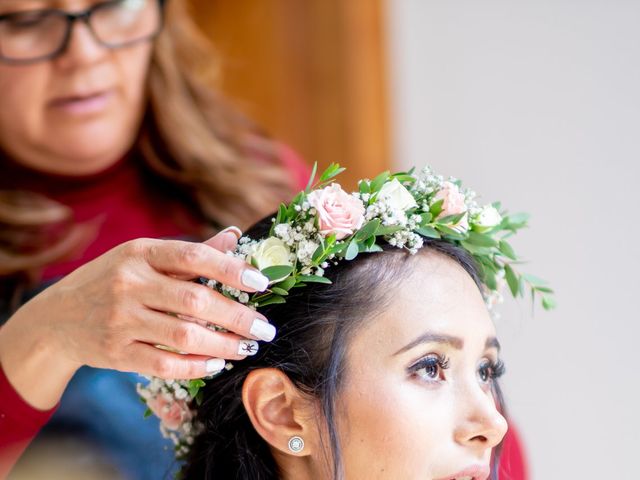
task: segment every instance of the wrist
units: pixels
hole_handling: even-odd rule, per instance
[[[7,378],[15,390],[28,404],[39,410],[49,410],[57,405],[67,385],[80,365],[75,364],[64,357],[56,346],[51,335],[46,335],[44,318],[39,317],[37,305],[30,302],[19,309],[0,330],[0,363]]]

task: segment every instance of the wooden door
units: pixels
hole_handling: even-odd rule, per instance
[[[349,168],[342,181],[345,187],[354,187],[356,178],[370,177],[390,167],[387,105],[387,85],[385,59],[385,38],[383,26],[383,0],[190,0],[199,24],[216,45],[224,60],[222,89],[247,113],[277,138],[291,145],[310,163],[318,161],[321,167],[336,161]]]

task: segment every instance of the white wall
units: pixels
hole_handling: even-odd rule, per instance
[[[430,162],[440,173],[457,175],[491,202],[500,198],[511,211],[531,211],[532,225],[513,243],[531,262],[528,270],[550,280],[558,293],[559,309],[549,315],[539,309],[532,318],[529,302],[504,304],[499,325],[508,372],[505,384],[510,409],[526,439],[534,479],[639,479],[640,450],[640,280],[638,195],[640,178],[640,1],[617,0],[388,0],[396,159],[399,167]]]

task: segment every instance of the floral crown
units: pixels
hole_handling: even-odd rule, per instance
[[[358,192],[348,193],[332,180],[346,169],[332,163],[316,180],[317,164],[313,169],[307,188],[296,195],[291,203],[280,205],[267,237],[262,239],[241,238],[235,251],[227,253],[246,260],[271,280],[267,291],[249,294],[208,279],[198,279],[201,283],[228,297],[255,309],[272,304],[283,304],[291,290],[312,283],[332,283],[323,273],[333,264],[355,259],[359,254],[381,252],[383,242],[414,254],[423,246],[424,238],[440,239],[460,246],[472,255],[478,267],[485,301],[489,309],[502,302],[501,290],[506,282],[513,297],[523,296],[528,289],[533,302],[538,295],[545,310],[555,308],[553,292],[542,279],[519,271],[516,267],[522,263],[507,239],[527,225],[528,214],[507,214],[498,202],[484,205],[477,204],[475,192],[462,187],[459,180],[437,175],[427,166],[418,173],[413,170],[399,173],[384,172],[372,180],[366,179],[358,182]],[[207,379],[185,380],[164,380],[152,377],[147,385],[138,385],[138,391],[148,407],[145,417],[153,413],[160,417],[162,434],[173,440],[178,458],[184,457],[201,427],[194,422],[195,409],[202,399],[201,389]]]

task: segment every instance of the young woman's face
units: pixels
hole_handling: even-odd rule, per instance
[[[492,366],[499,362],[495,330],[477,286],[463,268],[444,256],[430,252],[418,257],[416,267],[394,290],[392,302],[383,314],[365,325],[352,340],[348,354],[347,369],[339,402],[337,425],[342,444],[342,456],[346,478],[440,480],[465,479],[484,480],[488,475],[492,449],[501,441],[507,430],[507,423],[497,409],[492,390]]]
[[[47,172],[74,175],[95,173],[113,164],[131,148],[140,124],[145,98],[145,82],[152,49],[151,42],[145,41],[125,48],[108,49],[97,42],[85,22],[76,21],[67,49],[58,57],[26,65],[12,65],[0,60],[0,148],[20,163]],[[39,20],[37,13],[8,21],[0,21],[0,51],[7,52],[10,48],[21,56],[26,50],[42,51],[48,43],[47,35],[54,37],[59,30],[53,19]],[[123,28],[149,28],[159,14],[156,0],[122,2],[125,13],[119,16],[117,12],[104,12],[101,20],[104,32],[110,36],[124,35]],[[0,0],[0,14],[57,8],[72,12],[78,12],[100,2],[93,0]],[[132,19],[140,8],[146,8],[134,26]],[[110,29],[122,29],[114,34]]]

